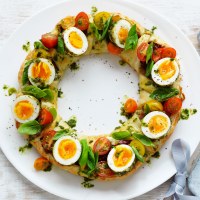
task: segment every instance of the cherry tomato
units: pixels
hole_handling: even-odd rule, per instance
[[[154,50],[152,55],[152,59],[155,63],[156,62],[162,58],[162,53],[164,48],[158,48]]]
[[[101,137],[99,138],[95,141],[95,142],[93,146],[93,151],[98,153],[98,155],[104,155],[108,153],[111,148],[111,144],[110,140],[105,137]]]
[[[124,109],[126,113],[134,113],[136,111],[137,107],[137,103],[134,99],[130,98],[125,102]]]
[[[170,47],[166,47],[165,49],[164,47],[161,55],[162,58],[168,57],[173,58],[177,57],[176,56],[176,50],[175,49]]]
[[[51,112],[44,108],[40,111],[39,120],[40,125],[46,125],[52,122],[53,121],[53,117],[51,113]]]
[[[137,55],[138,59],[142,62],[145,62],[146,60],[146,52],[148,48],[148,46],[149,46],[147,42],[142,42],[144,43],[141,43],[139,47],[137,49]]]
[[[117,55],[121,53],[122,51],[123,50],[119,47],[118,47],[111,42],[109,42],[107,46],[108,52],[112,54]]]
[[[85,12],[81,12],[76,16],[75,21],[75,27],[76,27],[81,30],[83,31],[88,29],[89,24],[89,20],[88,16]]]
[[[113,177],[115,174],[108,166],[107,161],[100,161],[100,163],[99,161],[97,165],[98,173],[97,171],[98,176],[102,179],[109,178]]]
[[[50,131],[43,132],[42,135],[42,140],[41,140],[43,148],[48,151],[51,151],[53,146],[53,141],[54,143],[53,138],[56,133],[56,131],[52,130],[48,130]]]
[[[50,33],[45,33],[47,34],[43,34],[41,40],[41,41],[45,47],[50,48],[52,48],[56,46],[58,42],[58,36],[55,35]]]
[[[169,98],[166,102],[165,100],[164,107],[164,111],[169,114],[175,114],[181,109],[182,105],[182,100],[180,98],[176,97],[171,97],[173,98]]]
[[[48,160],[47,159],[43,157],[40,157],[36,159],[34,163],[34,167],[37,171],[41,170],[45,170],[50,164]]]

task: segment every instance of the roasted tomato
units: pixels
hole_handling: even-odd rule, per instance
[[[89,20],[88,16],[85,12],[81,12],[76,16],[75,21],[75,27],[76,27],[81,30],[83,31],[88,29],[89,24]]]
[[[56,133],[56,131],[52,130],[48,130],[50,131],[44,132],[42,134],[42,140],[41,140],[43,148],[48,151],[52,151],[54,141],[53,138]]]
[[[177,97],[173,97],[171,98],[170,98],[166,101],[164,103],[164,111],[168,114],[175,114],[180,111],[180,110],[182,106],[182,99],[181,99]]]
[[[52,48],[56,46],[58,42],[58,36],[50,33],[47,33],[42,35],[41,41],[45,47],[50,48]]]
[[[110,150],[111,146],[111,144],[110,140],[105,137],[102,137],[98,138],[95,142],[93,146],[93,151],[98,153],[98,155],[103,155],[107,154]]]
[[[100,178],[103,179],[114,177],[115,173],[110,169],[107,163],[107,161],[100,161],[99,163],[98,161],[97,167],[98,171],[97,173]]]

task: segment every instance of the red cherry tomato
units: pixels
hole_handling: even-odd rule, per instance
[[[175,49],[170,47],[166,47],[165,49],[164,47],[161,55],[162,58],[168,57],[171,58],[175,58],[176,56],[176,50]]]
[[[122,51],[123,50],[119,47],[118,47],[111,42],[109,42],[107,46],[108,52],[112,54],[117,55],[121,53]]]
[[[47,33],[42,35],[41,41],[45,47],[50,48],[52,48],[56,46],[58,42],[58,36],[50,33]]]
[[[180,98],[176,97],[171,97],[173,98],[169,98],[166,102],[165,100],[164,107],[164,111],[168,114],[176,114],[179,110],[180,112],[180,110],[182,106],[182,100]]]
[[[56,133],[56,131],[52,130],[48,130],[50,131],[43,132],[42,135],[42,140],[41,140],[43,148],[48,151],[51,151],[53,147],[53,142],[54,142],[53,138]]]
[[[162,53],[164,48],[158,48],[154,50],[152,55],[152,59],[155,63],[156,62],[162,58]]]
[[[100,161],[100,163],[99,161],[97,165],[98,173],[97,171],[98,176],[102,179],[109,178],[113,177],[115,174],[108,166],[107,162],[105,161]]]
[[[137,109],[137,103],[134,99],[130,98],[125,102],[124,107],[124,109],[126,113],[134,113]]]
[[[145,62],[146,60],[146,52],[148,48],[148,46],[149,46],[147,42],[142,42],[144,43],[141,43],[139,47],[137,49],[137,55],[138,59],[142,62]]]
[[[95,142],[93,146],[93,151],[98,153],[98,155],[103,155],[107,154],[110,150],[111,148],[111,144],[110,140],[105,137],[102,137],[98,138]]]
[[[44,108],[40,111],[39,120],[40,125],[46,125],[52,122],[53,121],[53,117],[51,113],[51,112]]]
[[[88,29],[89,24],[89,20],[88,16],[85,12],[81,12],[76,16],[75,21],[75,27],[76,27],[81,30],[83,31]]]

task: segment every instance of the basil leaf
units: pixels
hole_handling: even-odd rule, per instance
[[[64,43],[63,39],[61,35],[59,35],[58,38],[57,51],[58,53],[63,54],[65,53]]]
[[[49,110],[52,115],[54,120],[55,120],[57,116],[57,112],[55,108],[53,107],[49,109]]]
[[[25,63],[23,74],[22,77],[22,85],[25,85],[28,81],[29,80],[28,77],[28,70],[30,65],[32,64],[33,60],[30,60]]]
[[[136,24],[134,24],[129,31],[128,36],[125,43],[125,50],[134,49],[135,49],[138,43],[138,36],[136,30]]]
[[[112,137],[117,140],[121,140],[129,138],[131,135],[131,133],[127,131],[118,131],[120,132],[116,132],[112,133]]]
[[[43,98],[49,101],[53,101],[54,99],[54,95],[52,91],[53,90],[46,88],[48,89],[43,89],[42,91],[46,94]]]
[[[142,162],[144,163],[144,159],[143,156],[141,156],[136,148],[132,145],[131,146],[131,147],[133,150],[137,159]]]
[[[147,114],[150,112],[150,108],[148,104],[146,103],[144,106],[144,113]]]
[[[89,170],[94,170],[95,168],[94,163],[92,161],[88,160],[87,161],[87,166],[91,169]],[[90,173],[91,173],[91,172],[90,171]]]
[[[70,132],[66,129],[62,129],[64,130],[57,131],[53,138],[53,140],[57,140],[62,137],[68,135],[67,133]]]
[[[38,99],[42,98],[46,96],[46,93],[44,91],[37,87],[35,86],[29,85],[27,86],[26,86],[22,88],[22,92],[25,94],[31,95]]]
[[[150,76],[154,63],[154,61],[152,60],[149,62],[148,63],[146,69],[145,77],[146,75],[146,77]]]
[[[41,48],[42,49],[49,50],[49,49],[45,47],[42,43],[43,42],[37,41],[35,41],[34,44],[34,48],[36,49],[40,49]]]
[[[153,148],[154,144],[153,143],[149,138],[142,134],[135,133],[134,132],[132,136],[136,139],[140,141],[140,142],[146,146],[152,146]]]
[[[72,128],[76,127],[77,120],[75,116],[72,116],[67,122],[68,125]]]
[[[112,20],[111,21],[112,17],[113,16],[109,17],[109,18],[105,23],[103,28],[103,32],[101,36],[100,40],[103,40],[105,38],[109,28]]]
[[[19,128],[18,127],[18,132],[21,134],[34,135],[40,132],[41,132],[42,127],[41,126],[38,121],[34,120],[21,124]]]
[[[94,23],[90,23],[90,27],[94,33],[95,36],[98,41],[100,41],[104,39],[105,39],[107,33],[112,21],[112,16],[110,17],[109,18],[105,23],[104,25],[102,34],[100,34],[95,24]]]
[[[95,157],[93,152],[90,146],[87,148],[89,148],[88,151],[89,149],[88,154],[88,159],[87,163],[88,167],[92,170],[94,170],[96,167]]]
[[[101,38],[101,37],[100,33],[99,33],[97,28],[94,23],[90,23],[90,27],[92,30],[97,40],[100,40]]]
[[[153,51],[153,42],[151,42],[148,47],[147,49],[146,58],[146,62],[147,64],[150,59],[151,59]]]
[[[81,155],[79,159],[79,164],[82,170],[84,169],[87,163],[88,159],[88,154],[89,148],[87,144],[87,140],[86,139],[82,139],[80,142],[82,147],[82,150]]]
[[[156,89],[152,94],[151,92],[150,98],[160,101],[160,102],[165,101],[170,98],[179,94],[179,90],[175,88],[167,87],[164,87]]]
[[[95,167],[97,165],[99,158],[99,156],[97,152],[94,153],[95,161]]]

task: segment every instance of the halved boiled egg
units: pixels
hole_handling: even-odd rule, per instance
[[[171,124],[170,118],[164,113],[159,111],[153,111],[146,115],[143,119],[142,126],[141,128],[143,133],[148,137],[152,139],[156,139],[162,137],[162,136],[167,134],[170,128]]]
[[[88,43],[87,38],[83,32],[79,29],[75,27],[70,27],[70,28],[64,31],[63,34],[64,42],[67,49],[72,53],[76,55],[80,55],[86,52],[86,51],[88,47]]]
[[[28,76],[29,80],[33,85],[40,86],[45,86],[49,85],[54,81],[55,75],[55,70],[54,66],[50,60],[43,58],[38,58],[31,64],[28,70]]]
[[[125,47],[125,43],[128,36],[129,31],[131,28],[131,24],[126,20],[122,19],[118,21],[117,21],[113,28],[112,29],[110,33],[110,38],[118,47],[123,48]]]
[[[23,123],[33,120],[37,118],[39,114],[40,108],[39,102],[35,97],[27,95],[24,95],[17,97],[15,101],[13,106],[12,111],[14,115],[14,117],[18,122]]]
[[[168,58],[164,58],[155,63],[152,69],[151,74],[153,81],[159,85],[164,86],[173,84],[176,80],[179,74],[179,67],[177,63],[174,59]]]
[[[127,170],[133,163],[135,159],[135,155],[132,149],[129,145],[121,144],[122,145],[118,145],[111,150],[108,155],[107,160],[108,165],[113,171],[118,172],[122,172]]]
[[[70,165],[76,162],[79,158],[81,154],[81,145],[79,141],[79,140],[73,138],[69,136],[64,136],[60,138],[56,141],[56,142],[53,149],[53,155],[56,161],[61,164],[64,165]]]

